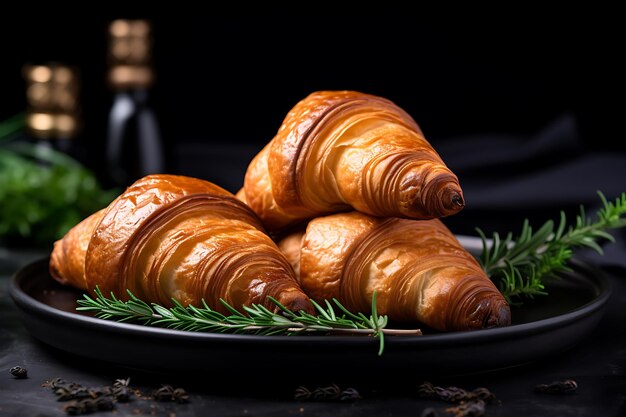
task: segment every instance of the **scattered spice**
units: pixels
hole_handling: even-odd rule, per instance
[[[304,386],[300,386],[295,390],[294,399],[302,401],[312,400],[315,401],[354,401],[362,398],[359,393],[355,388],[349,388],[342,390],[335,384],[325,387],[317,387],[311,390]]]
[[[567,379],[569,380],[555,381],[549,384],[540,384],[535,386],[534,391],[539,393],[556,394],[567,394],[572,393],[576,391],[578,387],[576,381]]]
[[[19,366],[15,366],[11,368],[10,368],[9,372],[17,379],[24,379],[28,377],[27,374],[27,369],[23,367]]]
[[[104,387],[88,388],[73,382],[68,382],[60,378],[56,378],[43,384],[43,386],[51,389],[58,398],[56,399],[59,401],[82,400],[89,399],[93,400],[106,397],[110,397],[113,402],[123,402],[128,401],[129,395],[125,392],[120,392],[118,389],[118,380],[114,383],[113,387],[106,386]],[[91,409],[90,403],[84,404],[74,404],[69,408],[75,411],[73,407]],[[84,415],[85,411],[79,413]]]
[[[155,401],[161,401],[159,402],[170,401],[174,401],[180,403],[184,403],[188,402],[189,398],[188,394],[184,389],[180,388],[174,388],[170,385],[162,385],[159,389],[155,390],[152,395]]]
[[[340,398],[340,401],[355,401],[362,398],[357,390],[353,388],[347,388],[341,392]]]
[[[445,412],[452,413],[456,417],[480,417],[485,415],[485,408],[486,402],[480,399],[477,399],[469,401],[463,402],[457,406],[446,408]]]
[[[495,394],[486,388],[481,387],[477,388],[472,391],[467,391],[461,388],[452,386],[447,388],[436,386],[429,382],[425,382],[418,387],[418,397],[425,398],[439,399],[447,402],[456,403],[480,400],[486,403],[490,403],[494,402],[496,398]]]
[[[118,379],[114,382],[111,393],[117,402],[124,403],[129,402],[131,398],[132,393],[129,387],[130,378],[125,379]]]
[[[80,400],[73,400],[67,403],[64,407],[65,412],[70,415],[78,415],[87,414],[98,411],[111,411],[115,409],[113,397],[107,396],[102,396],[95,398],[88,398]]]
[[[124,379],[118,379],[110,386],[88,388],[76,383],[59,378],[55,378],[42,384],[42,386],[48,388],[58,397],[58,401],[63,401],[67,402],[63,409],[68,415],[78,415],[87,414],[99,411],[114,411],[116,404],[130,402],[134,397],[141,400],[172,401],[180,403],[188,402],[189,397],[186,391],[180,387],[175,389],[168,385],[164,385],[151,396],[146,396],[139,391],[130,387],[130,378]],[[154,404],[151,404],[148,412],[153,415],[156,413]],[[132,409],[133,414],[138,409]]]

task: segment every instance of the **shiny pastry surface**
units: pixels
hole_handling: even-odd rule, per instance
[[[370,311],[372,295],[376,290],[378,312],[398,321],[418,321],[438,330],[451,331],[505,326],[510,324],[510,309],[505,299],[484,272],[473,256],[464,249],[446,226],[439,219],[419,220],[392,218],[379,218],[356,212],[331,215],[310,220],[305,231],[295,232],[283,238],[278,245],[289,261],[299,272],[300,283],[307,294],[314,300],[337,298],[349,309],[366,313]]]
[[[250,163],[245,176],[243,191],[238,193],[261,218],[270,231],[277,230],[306,219],[325,214],[354,209],[371,215],[424,219],[444,217],[458,212],[464,205],[463,194],[456,175],[450,171],[425,137],[416,123],[405,111],[387,99],[353,91],[321,91],[312,94],[301,101],[289,112],[276,135]]]
[[[272,296],[290,309],[312,311],[310,302],[295,280],[292,268],[266,233],[259,219],[249,208],[227,191],[209,182],[189,177],[166,175],[151,175],[137,181],[107,207],[84,220],[68,232],[64,238],[56,242],[51,257],[50,269],[52,276],[60,282],[91,291],[98,286],[105,295],[112,291],[119,297],[125,297],[127,288],[144,301],[170,305],[172,297],[186,304],[199,305],[203,298],[212,309],[227,312],[219,300],[223,299],[236,308],[254,303],[275,308],[267,297]]]

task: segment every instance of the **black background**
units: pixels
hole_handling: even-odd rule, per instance
[[[323,3],[302,5],[304,11],[264,8],[253,9],[234,3],[234,11],[203,13],[191,7],[172,5],[165,9],[109,5],[99,10],[35,11],[7,14],[0,28],[4,58],[0,71],[0,119],[25,110],[24,83],[21,73],[23,64],[56,61],[76,66],[83,76],[81,97],[84,129],[78,142],[86,151],[86,161],[97,173],[101,171],[107,115],[113,95],[106,85],[107,25],[115,18],[149,18],[154,24],[154,61],[158,79],[151,93],[168,152],[169,172],[206,178],[234,192],[240,187],[247,162],[276,132],[288,110],[312,91],[327,89],[352,89],[387,97],[408,111],[417,120],[426,136],[447,162],[453,162],[466,189],[468,207],[448,222],[457,232],[473,233],[475,225],[502,230],[528,217],[537,222],[557,216],[560,209],[577,210],[578,204],[596,202],[595,190],[604,189],[607,173],[572,197],[543,203],[538,209],[527,206],[506,218],[506,226],[495,222],[499,217],[485,211],[470,188],[469,173],[461,170],[458,151],[455,160],[447,159],[446,144],[462,138],[464,145],[484,137],[497,138],[488,146],[517,147],[563,115],[571,116],[576,126],[577,156],[595,152],[620,152],[626,150],[622,127],[625,67],[622,61],[624,29],[615,10],[568,8],[550,12],[545,8],[511,9],[455,7],[435,11],[401,7],[388,3],[370,9],[362,5],[358,10],[336,10]],[[499,177],[513,179],[566,162],[571,152],[558,150],[540,158],[525,158],[512,167],[504,163],[487,168],[484,177],[492,185]],[[482,212],[480,218],[469,217],[475,209]],[[518,146],[505,141],[513,135]],[[483,152],[474,149],[472,158]]]
[[[624,141],[615,136],[623,108],[623,65],[619,64],[624,32],[612,11],[566,10],[548,15],[543,9],[502,11],[491,9],[482,11],[450,9],[450,15],[386,6],[359,12],[323,13],[323,6],[306,12],[252,14],[202,14],[196,10],[173,7],[167,10],[112,7],[97,11],[40,12],[5,14],[0,30],[4,60],[0,68],[0,119],[25,109],[24,84],[21,74],[22,64],[58,61],[76,66],[83,76],[82,97],[85,128],[82,139],[94,150],[101,146],[111,97],[105,83],[106,59],[106,29],[109,21],[118,17],[146,17],[154,21],[155,61],[159,81],[152,92],[167,144],[193,141],[204,143],[264,143],[272,137],[289,108],[310,92],[322,89],[353,89],[384,96],[404,107],[418,122],[429,139],[441,140],[454,135],[495,132],[532,133],[563,113],[574,113],[583,131],[585,143],[591,148],[626,149]]]

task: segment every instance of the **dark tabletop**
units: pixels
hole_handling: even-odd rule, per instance
[[[574,347],[525,365],[498,371],[459,376],[425,375],[412,371],[383,379],[363,373],[337,377],[330,368],[314,381],[299,377],[297,363],[289,374],[261,374],[254,369],[238,370],[231,373],[197,374],[188,371],[178,374],[162,374],[137,370],[77,357],[43,344],[29,334],[7,290],[8,283],[19,267],[47,253],[16,251],[10,248],[0,251],[0,416],[63,416],[63,405],[43,383],[57,377],[89,387],[110,385],[117,379],[130,377],[132,386],[147,394],[164,384],[185,388],[189,395],[188,404],[165,403],[136,398],[128,404],[118,404],[114,415],[104,412],[95,415],[222,416],[304,415],[329,416],[421,416],[424,409],[433,408],[439,416],[446,416],[449,403],[418,398],[418,386],[427,379],[434,384],[472,389],[485,386],[497,396],[498,401],[486,407],[487,416],[626,416],[626,324],[623,317],[626,300],[626,267],[625,232],[616,231],[616,243],[606,246],[604,257],[581,251],[576,256],[594,265],[611,282],[612,292],[602,319],[591,333]],[[571,123],[565,117],[532,138],[481,137],[481,146],[467,148],[465,137],[440,145],[440,153],[461,179],[468,204],[463,213],[446,221],[457,234],[472,234],[476,225],[488,231],[517,231],[526,216],[536,222],[555,217],[560,209],[570,212],[582,203],[593,209],[598,200],[596,191],[601,190],[611,199],[626,190],[626,155],[617,154],[588,153],[577,147]],[[179,172],[211,179],[233,190],[239,185],[241,167],[231,161],[247,159],[246,149],[229,153],[219,149],[187,147],[178,150],[178,158],[193,155],[201,161],[203,151],[216,160],[215,164],[189,164]],[[343,389],[351,387],[358,390],[362,399],[354,401],[299,401],[294,399],[295,389],[304,382],[311,389],[336,383]],[[537,394],[533,389],[537,384],[573,379],[579,386],[574,393],[559,395]],[[8,371],[17,364],[28,369],[28,379],[15,379]]]

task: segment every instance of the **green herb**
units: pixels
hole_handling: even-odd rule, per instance
[[[70,156],[52,149],[23,141],[9,140],[11,136],[23,127],[23,119],[16,117],[0,124],[0,241],[5,243],[29,245],[46,246],[63,236],[68,230],[84,218],[108,204],[118,194],[117,190],[103,191],[92,173]]]
[[[361,313],[355,314],[350,312],[334,298],[333,301],[339,313],[329,301],[325,301],[325,308],[313,301],[318,317],[303,311],[292,312],[272,297],[268,297],[280,312],[273,312],[261,305],[243,306],[244,312],[240,312],[222,299],[220,301],[231,314],[226,316],[210,308],[203,299],[201,307],[190,306],[186,307],[176,300],[172,300],[174,307],[167,308],[155,303],[149,304],[139,299],[128,290],[129,301],[118,300],[112,292],[110,298],[105,297],[100,290],[96,287],[95,298],[85,295],[77,301],[79,305],[78,310],[94,312],[96,317],[124,322],[128,321],[142,324],[181,330],[198,332],[247,333],[266,335],[291,335],[309,333],[343,333],[372,335],[379,340],[379,356],[384,352],[384,334],[421,334],[421,330],[405,330],[385,329],[388,320],[386,316],[378,316],[376,309],[376,292],[372,298],[372,314],[368,317]]]
[[[483,249],[479,259],[486,273],[499,287],[504,296],[510,301],[547,294],[543,283],[571,269],[566,264],[573,254],[573,249],[577,247],[587,247],[603,254],[599,241],[614,241],[608,230],[626,226],[626,193],[622,193],[614,202],[609,202],[602,193],[598,191],[603,207],[597,212],[595,221],[588,219],[582,206],[573,226],[568,227],[565,213],[561,212],[560,222],[555,230],[553,221],[548,221],[534,233],[527,219],[523,225],[521,233],[515,239],[510,232],[503,240],[496,231],[493,235],[491,244],[480,229],[477,230],[482,240]]]
[[[24,124],[24,118],[23,114],[19,114],[0,122],[0,141],[8,140],[15,134],[19,132],[23,128]]]

